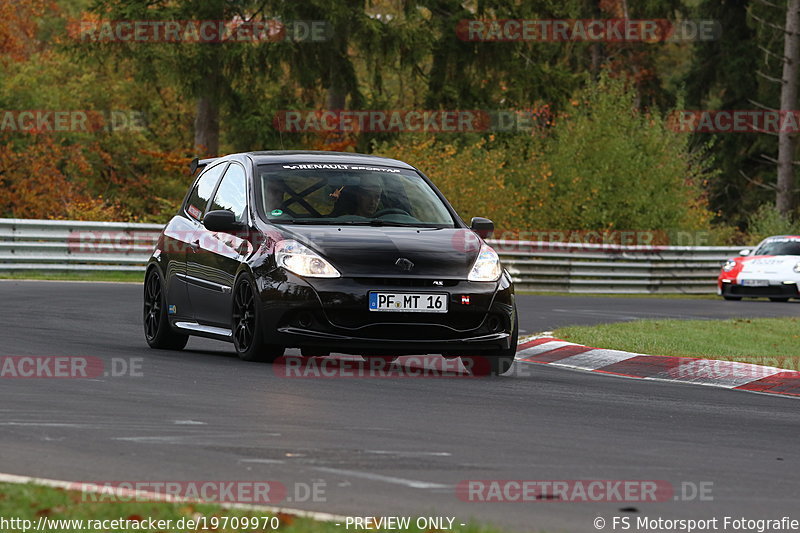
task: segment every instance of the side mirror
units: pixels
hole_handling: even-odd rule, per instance
[[[494,230],[494,223],[490,220],[486,218],[478,217],[472,217],[470,228],[478,234],[482,238],[488,238]]]
[[[210,231],[227,232],[232,232],[241,228],[241,224],[237,222],[233,212],[226,210],[215,210],[207,213],[203,219],[203,226]]]
[[[744,250],[740,250],[739,255],[742,256],[746,256],[750,255],[751,251],[752,250],[746,249],[742,249]]]

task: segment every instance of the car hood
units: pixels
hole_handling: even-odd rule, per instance
[[[479,252],[481,241],[471,230],[456,228],[435,228],[316,226],[281,226],[286,238],[298,240],[316,251],[332,263],[344,276],[383,277],[399,277],[408,276],[419,277],[466,278]],[[409,262],[414,265],[409,270]]]
[[[789,275],[796,278],[799,275],[792,270],[800,260],[800,256],[788,255],[781,256],[756,256],[742,259],[742,265],[741,274],[749,276],[766,275]]]

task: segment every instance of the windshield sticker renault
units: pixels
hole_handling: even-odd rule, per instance
[[[400,173],[399,169],[379,167],[373,167],[339,164],[298,164],[294,165],[283,165],[282,168],[289,170],[360,170],[384,172],[395,173]]]

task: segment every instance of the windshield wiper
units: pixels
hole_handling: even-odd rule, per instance
[[[361,226],[384,227],[412,227],[437,228],[441,226],[421,223],[405,223],[375,219],[359,221],[344,221],[325,219],[321,220],[317,219],[290,219],[276,220],[274,219],[269,222],[280,224],[317,225],[348,226]]]
[[[385,226],[394,227],[421,227],[425,226],[421,224],[409,223],[405,223],[381,220],[382,219],[372,219],[365,221],[343,221],[338,223],[342,225],[363,226],[383,227]]]
[[[314,225],[333,225],[338,224],[337,222],[328,220],[306,219],[270,219],[270,223],[283,224]]]

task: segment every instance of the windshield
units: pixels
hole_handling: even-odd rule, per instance
[[[346,164],[319,164],[264,165],[259,167],[259,190],[262,212],[270,222],[277,223],[435,227],[455,227],[455,222],[442,201],[422,177],[413,170]]]
[[[761,244],[754,255],[800,255],[800,240],[796,239],[778,239],[767,241]]]

